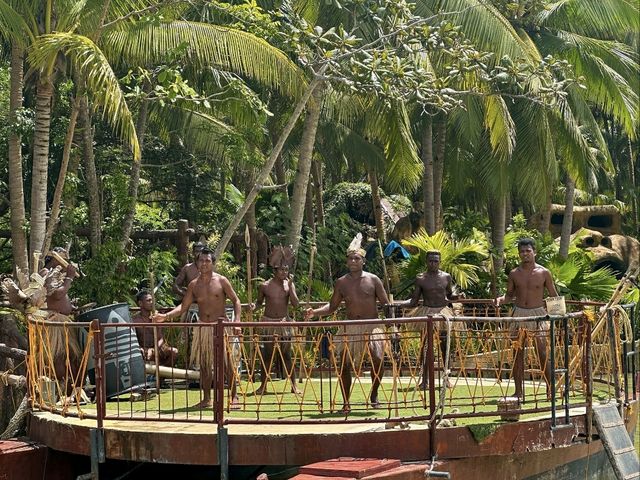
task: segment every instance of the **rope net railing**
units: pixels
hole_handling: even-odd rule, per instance
[[[241,322],[242,334],[236,335],[232,327],[238,323],[115,324],[101,325],[98,332],[90,331],[89,324],[61,323],[31,317],[29,324],[29,373],[31,397],[34,407],[61,413],[120,419],[239,423],[298,423],[430,421],[438,411],[441,418],[487,417],[500,415],[500,401],[519,396],[515,410],[522,415],[539,415],[554,408],[584,407],[591,401],[630,395],[624,380],[632,381],[631,370],[622,371],[621,359],[625,342],[634,340],[628,308],[611,308],[609,328],[594,329],[599,307],[572,306],[573,312],[558,317],[510,318],[507,310],[486,302],[458,304],[453,316],[408,317],[409,312],[396,308],[395,317],[384,320],[347,321],[335,316],[320,322]],[[159,348],[159,359],[165,364],[156,366],[133,339],[135,330],[160,329],[165,343],[178,349],[168,364]],[[206,341],[198,348],[210,351],[213,368],[209,376],[211,383],[211,402],[207,404],[203,389],[208,381],[192,362],[195,336]],[[95,366],[102,368],[100,394],[90,392],[96,384]],[[99,405],[87,401],[78,392],[87,390]],[[593,399],[589,397],[587,386],[593,380]],[[78,349],[73,349],[73,337],[78,338]]]

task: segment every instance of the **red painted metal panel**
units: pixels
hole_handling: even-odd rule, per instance
[[[0,441],[0,480],[39,480],[44,478],[44,466],[46,462],[47,454],[47,447],[38,443],[9,440],[10,441]]]
[[[345,476],[349,478],[361,479],[365,477],[399,467],[401,463],[399,459],[381,459],[342,457],[340,458],[314,463],[300,468],[299,472],[304,474],[319,475],[327,477],[334,477]]]

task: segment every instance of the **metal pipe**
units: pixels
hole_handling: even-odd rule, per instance
[[[220,480],[229,480],[229,459],[228,436],[228,432],[227,428],[223,426],[219,426],[217,432],[218,460],[220,467]]]
[[[449,472],[428,470],[426,471],[425,472],[425,478],[441,478],[450,479],[451,477]]]

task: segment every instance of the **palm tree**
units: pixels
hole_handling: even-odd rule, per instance
[[[490,255],[485,246],[471,238],[455,240],[442,230],[430,236],[423,228],[409,239],[403,240],[403,245],[415,248],[418,252],[404,263],[402,270],[404,279],[414,279],[416,275],[426,270],[426,253],[431,250],[439,250],[441,257],[441,269],[449,273],[457,285],[465,289],[479,281],[478,273],[482,270],[481,263]]]
[[[33,0],[22,2],[11,2],[0,0],[0,23],[9,33],[12,44],[24,44],[30,68],[36,72],[35,129],[33,143],[32,181],[30,223],[30,253],[42,250],[46,232],[47,195],[49,148],[49,134],[51,118],[51,101],[54,90],[54,79],[59,69],[59,52],[72,61],[74,69],[87,79],[88,88],[94,95],[96,104],[102,107],[106,119],[130,144],[135,158],[139,158],[139,150],[131,116],[115,76],[103,54],[88,37],[75,33],[83,19],[94,17],[105,9],[102,2],[67,1],[63,2],[41,2]]]
[[[512,192],[538,205],[546,204],[557,177],[555,159],[560,159],[571,179],[582,186],[588,185],[593,177],[592,168],[597,161],[593,145],[608,159],[604,142],[589,107],[593,104],[616,116],[621,123],[630,127],[636,122],[633,104],[637,106],[637,96],[633,91],[638,81],[637,57],[631,48],[610,38],[623,38],[623,32],[638,30],[638,7],[622,0],[576,2],[572,0],[550,4],[548,8],[533,12],[522,21],[522,16],[507,18],[491,4],[474,0],[425,0],[417,4],[428,12],[440,10],[453,13],[448,18],[461,25],[464,33],[478,48],[495,52],[495,61],[506,58],[536,63],[549,54],[572,62],[574,76],[584,76],[587,90],[570,87],[568,97],[552,109],[544,109],[530,102],[518,100],[499,106],[498,115],[489,115],[489,109],[468,108],[466,112],[456,112],[452,121],[454,130],[465,132],[462,122],[476,125],[475,132],[482,132],[482,124],[486,125],[492,148],[481,150],[491,154],[483,156],[480,177],[484,191],[494,192],[493,226],[498,230],[493,237],[499,248],[506,200]],[[469,145],[476,150],[482,134],[473,142],[458,140],[458,145]],[[500,143],[514,148],[496,150]],[[531,84],[532,92],[536,91],[540,85]],[[530,165],[538,161],[537,171]],[[530,175],[530,171],[536,171],[535,178]]]

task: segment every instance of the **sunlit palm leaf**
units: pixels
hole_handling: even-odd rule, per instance
[[[402,241],[403,245],[417,249],[417,254],[413,254],[403,265],[402,274],[405,279],[413,278],[420,273],[426,270],[426,252],[430,250],[438,250],[441,255],[441,261],[440,268],[450,274],[457,285],[464,289],[478,282],[478,273],[481,269],[482,260],[488,257],[488,251],[485,246],[471,239],[452,240],[445,231],[440,231],[431,236],[427,235],[426,230],[422,229],[410,238]]]
[[[638,2],[631,0],[563,0],[551,4],[538,14],[537,23],[540,27],[568,30],[583,35],[596,38],[620,38],[626,33],[632,31],[637,32],[640,27],[640,12]]]
[[[117,79],[109,63],[100,49],[88,38],[74,34],[64,33],[55,33],[38,37],[29,50],[28,58],[33,66],[43,66],[49,64],[60,52],[72,59],[74,66],[86,80],[87,89],[96,104],[102,107],[105,119],[130,146],[136,161],[140,159],[140,149],[132,117]]]
[[[184,44],[189,45],[185,61],[201,68],[214,67],[235,72],[258,81],[291,97],[298,97],[306,86],[306,79],[303,72],[283,53],[263,40],[251,34],[227,27],[193,22],[176,21],[157,25],[135,25],[129,28],[111,29],[103,34],[104,49],[111,58],[130,65],[144,65],[162,63],[166,53]]]

